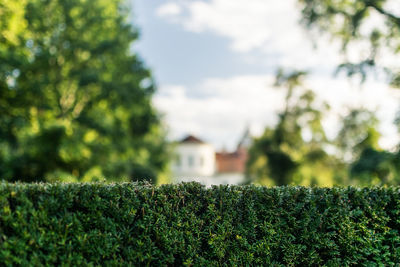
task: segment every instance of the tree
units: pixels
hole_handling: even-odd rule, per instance
[[[306,73],[301,71],[295,71],[286,73],[281,70],[278,72],[275,85],[286,89],[285,105],[283,110],[279,115],[279,120],[275,128],[271,128],[267,127],[263,135],[259,138],[255,139],[250,149],[246,175],[250,181],[269,184],[282,185],[294,184],[310,185],[314,184],[329,185],[333,184],[333,176],[332,167],[335,163],[335,159],[326,153],[325,148],[328,143],[321,121],[324,112],[330,108],[325,103],[320,106],[316,106],[314,93],[302,86],[302,80]]]
[[[316,30],[325,33],[341,41],[343,54],[348,58],[338,67],[338,71],[345,70],[349,76],[360,75],[363,82],[371,72],[385,73],[391,86],[400,88],[400,69],[398,65],[398,53],[400,49],[400,18],[392,0],[353,0],[349,1],[343,0],[334,1],[326,0],[319,1],[313,0],[299,0],[302,6],[302,21],[311,31]],[[399,182],[399,172],[398,168],[399,152],[394,153],[381,149],[378,144],[379,134],[376,128],[376,118],[370,113],[359,110],[349,114],[344,123],[351,123],[343,127],[338,138],[342,151],[346,151],[347,159],[349,154],[351,159],[350,174],[352,178],[365,185],[370,183],[381,184],[395,184]],[[358,52],[360,43],[363,48],[354,60],[354,54]],[[367,116],[364,121],[356,118],[361,116]]]
[[[79,180],[89,180],[95,177],[107,177],[117,179],[130,178],[138,167],[151,170],[157,174],[164,170],[167,162],[166,145],[158,114],[151,105],[151,97],[155,89],[151,73],[131,49],[132,44],[138,37],[137,31],[127,21],[128,10],[121,0],[52,0],[36,0],[14,1],[5,0],[0,3],[0,167],[0,177],[10,180],[38,181],[70,177]]]
[[[395,58],[400,50],[400,17],[394,8],[390,7],[390,0],[340,0],[336,1],[326,0],[298,0],[302,6],[302,16],[304,24],[308,26],[308,28],[330,33],[334,37],[338,38],[342,43],[343,52],[355,53],[355,49],[350,49],[352,45],[359,43],[368,45],[368,49],[364,55],[360,54],[358,60],[352,61],[349,59],[338,67],[346,70],[348,75],[360,74],[364,81],[369,70],[379,68],[387,73],[390,80],[390,84],[395,87],[400,87],[400,73],[399,66],[393,64],[385,61],[383,56]]]
[[[375,149],[371,147],[367,147],[363,149],[358,159],[351,165],[350,172],[351,177],[354,182],[358,185],[368,186],[373,185],[397,185],[399,182],[399,156],[395,153],[391,153],[387,151]]]
[[[374,113],[364,108],[360,108],[356,109],[351,109],[346,116],[341,118],[341,126],[336,138],[335,144],[338,149],[338,156],[347,162],[352,162],[358,158],[363,150],[367,148],[379,149],[378,142],[381,134],[377,131],[379,121]]]
[[[338,155],[342,160],[348,171],[347,177],[341,181],[345,184],[365,185],[380,184],[387,184],[392,183],[397,179],[396,158],[395,154],[383,150],[379,145],[380,134],[377,129],[379,122],[374,113],[363,108],[351,109],[346,116],[341,119],[342,126],[336,138],[335,143]]]

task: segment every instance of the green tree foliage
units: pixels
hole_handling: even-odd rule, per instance
[[[400,69],[395,60],[386,60],[389,58],[396,59],[400,48],[400,17],[396,9],[395,1],[387,0],[340,0],[336,1],[326,0],[319,1],[313,0],[298,0],[302,7],[302,22],[312,31],[317,30],[318,34],[327,33],[332,37],[340,41],[342,45],[342,52],[346,57],[345,61],[338,67],[338,71],[345,70],[349,76],[360,75],[363,81],[374,71],[386,74],[390,84],[394,87],[400,87]],[[365,110],[353,110],[343,121],[343,126],[337,138],[336,144],[340,155],[346,164],[350,164],[349,171],[351,182],[364,185],[373,184],[399,184],[399,152],[385,151],[378,146],[379,133],[376,129],[378,121],[372,113]]]
[[[338,152],[341,157],[348,165],[349,172],[348,183],[365,186],[370,185],[395,184],[399,184],[399,162],[398,153],[389,152],[382,149],[378,143],[380,135],[377,130],[378,120],[373,112],[361,108],[351,110],[342,120],[342,126],[337,136],[336,141]]]
[[[394,66],[389,63],[384,61],[382,55],[396,57],[400,49],[400,17],[397,11],[395,1],[385,0],[299,0],[302,6],[302,12],[303,22],[310,28],[314,28],[324,32],[328,32],[333,36],[339,38],[342,42],[344,52],[350,52],[348,48],[355,43],[361,43],[368,46],[368,50],[355,61],[347,60],[339,67],[347,70],[348,75],[360,74],[364,80],[367,74],[370,69],[378,67],[387,73],[391,84],[396,87],[400,87],[400,70],[398,65]],[[357,52],[352,48],[351,53]]]
[[[155,89],[151,74],[131,48],[132,44],[137,38],[137,31],[127,22],[128,10],[122,0],[25,0],[21,1],[3,0],[0,4],[0,177],[10,180],[21,179],[28,181],[47,180],[70,177],[80,180],[89,180],[94,177],[131,178],[138,168],[152,170],[157,174],[164,170],[167,159],[163,131],[160,126],[158,115],[151,104],[151,97]]]
[[[267,128],[262,136],[256,139],[250,149],[246,175],[249,180],[264,184],[286,185],[293,183],[307,185],[317,184],[322,185],[332,185],[333,181],[333,167],[336,163],[335,159],[326,153],[325,148],[328,143],[321,121],[323,113],[330,108],[324,103],[318,105],[315,100],[315,96],[313,92],[302,85],[302,80],[307,73],[296,71],[286,73],[280,70],[277,75],[275,86],[286,89],[285,106],[283,110],[279,115],[279,119],[277,125],[273,128]]]
[[[400,181],[399,178],[399,163],[400,163],[398,154],[391,153],[387,151],[381,150],[377,150],[370,147],[366,147],[362,152],[358,160],[354,162],[351,166],[350,172],[352,180],[358,185],[366,186],[373,185],[398,185]]]
[[[336,138],[335,143],[338,149],[338,156],[347,162],[353,161],[360,156],[360,155],[365,148],[380,149],[378,143],[380,136],[380,134],[377,129],[379,121],[373,112],[363,108],[356,109],[351,109],[346,116],[344,116],[340,119],[341,123],[341,126]]]

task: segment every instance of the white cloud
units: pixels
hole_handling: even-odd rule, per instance
[[[253,134],[260,135],[266,125],[273,125],[277,119],[276,113],[283,109],[284,90],[272,87],[273,77],[260,75],[244,75],[224,79],[214,78],[206,80],[194,88],[172,85],[161,87],[154,99],[155,106],[166,115],[166,121],[171,130],[171,139],[177,139],[188,133],[197,135],[219,147],[224,145],[231,149],[235,146],[246,125],[250,124]],[[392,123],[394,115],[398,108],[400,94],[389,89],[386,85],[372,81],[361,88],[350,86],[347,80],[328,77],[311,77],[307,82],[310,88],[314,88],[320,101],[325,101],[330,104],[331,110],[324,122],[324,126],[331,138],[335,135],[338,128],[338,116],[345,114],[349,107],[365,107],[372,110],[377,110],[377,115],[382,121],[380,129],[383,134],[381,145],[388,148],[396,144],[398,140],[395,128]],[[201,97],[197,94],[192,96],[193,91],[202,92]]]
[[[181,6],[176,3],[172,2],[167,2],[169,3],[164,4],[161,6],[156,10],[156,14],[161,17],[165,17],[176,16],[181,14],[182,10]]]
[[[320,69],[329,71],[335,68],[343,59],[337,52],[340,48],[340,44],[323,35],[318,38],[318,49],[314,49],[312,42],[299,22],[301,9],[296,5],[296,0],[275,1],[271,0],[230,0],[188,1],[176,0],[160,6],[155,13],[170,22],[179,24],[188,31],[196,33],[212,33],[230,40],[230,50],[246,56],[249,61],[257,57],[255,64],[268,60],[268,55],[279,56],[278,66],[317,70],[308,80],[309,87],[316,90],[318,96],[330,104],[332,110],[323,124],[332,138],[338,127],[338,115],[345,113],[348,107],[365,107],[375,111],[382,122],[380,128],[383,134],[381,145],[388,148],[398,142],[398,136],[392,123],[400,98],[399,94],[388,89],[387,85],[370,79],[360,89],[357,83],[350,85],[346,79],[317,75]],[[247,123],[250,123],[254,133],[260,134],[266,125],[272,125],[276,120],[276,113],[283,105],[283,91],[271,87],[273,77],[260,75],[242,75],[224,79],[218,78],[209,78],[191,88],[173,85],[161,87],[154,100],[157,107],[166,113],[166,119],[171,128],[172,138],[178,138],[184,134],[190,132],[205,138],[217,146],[224,144],[232,148]],[[370,49],[368,45],[361,43],[349,48],[348,60],[357,60]],[[379,17],[373,16],[370,24],[361,30],[367,32],[378,25]],[[393,57],[388,57],[387,52],[383,51],[382,61],[386,63],[397,62]],[[180,11],[166,12],[169,8]],[[398,2],[392,2],[392,6]]]
[[[276,111],[282,107],[283,99],[282,91],[268,86],[272,83],[272,77],[268,76],[261,76],[251,75],[249,76],[241,76],[228,79],[209,79],[198,85],[197,88],[191,89],[180,86],[169,86],[161,87],[159,91],[154,98],[154,103],[159,110],[165,113],[166,117],[166,122],[170,126],[172,139],[177,139],[188,133],[192,133],[206,139],[218,147],[225,145],[231,148],[236,144],[237,140],[244,130],[247,124],[251,124],[252,127],[262,129],[265,124],[273,124],[276,119]],[[194,96],[190,96],[190,91],[197,90],[203,92],[203,97]]]
[[[169,20],[182,25],[186,30],[199,33],[210,32],[220,36],[228,38],[231,42],[231,49],[236,52],[241,53],[249,53],[255,51],[260,51],[266,54],[273,54],[280,55],[281,59],[280,64],[286,66],[308,68],[316,65],[333,66],[339,62],[336,54],[332,52],[332,46],[336,51],[340,46],[337,44],[333,45],[331,40],[322,40],[318,49],[314,49],[313,45],[305,31],[299,23],[300,17],[300,9],[296,4],[296,0],[275,1],[271,0],[254,0],[250,1],[246,0],[212,0],[208,2],[202,1],[177,1],[174,3],[186,11],[172,17],[168,17]],[[159,7],[157,13],[170,5],[170,2]],[[261,60],[268,60],[264,58]]]
[[[237,51],[242,52],[247,52],[254,49],[263,47],[268,40],[273,36],[273,28],[268,26],[269,24],[280,11],[282,4],[278,4],[276,10],[271,10],[271,6],[268,1],[258,0],[252,1],[250,5],[247,0],[228,1],[230,0],[215,0],[208,3],[200,1],[194,1],[187,5],[188,10],[190,14],[188,20],[184,21],[184,25],[187,29],[199,32],[206,31],[210,31],[229,38],[232,40],[232,48]],[[287,1],[279,1],[279,3],[283,3]]]

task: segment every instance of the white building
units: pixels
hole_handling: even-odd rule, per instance
[[[214,147],[206,143],[195,137],[190,135],[178,143],[175,149],[175,159],[172,165],[172,171],[174,175],[174,182],[191,181],[197,181],[201,182],[214,175],[215,171],[215,152]]]
[[[195,181],[210,186],[214,184],[241,184],[244,180],[244,173],[247,156],[248,143],[244,143],[250,139],[248,130],[240,141],[235,152],[216,152],[213,146],[204,142],[196,137],[190,135],[178,142],[175,148],[175,159],[172,164],[173,182],[186,182]]]

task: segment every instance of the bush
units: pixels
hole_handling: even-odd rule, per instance
[[[197,183],[157,186],[131,183],[119,184],[20,184],[0,183],[0,265],[111,265],[146,265],[159,266],[174,265],[217,266],[221,265],[232,266],[264,265],[271,266],[349,266],[353,265],[374,266],[378,265],[392,266],[400,262],[400,188],[327,188],[232,186],[220,186],[207,189]]]

